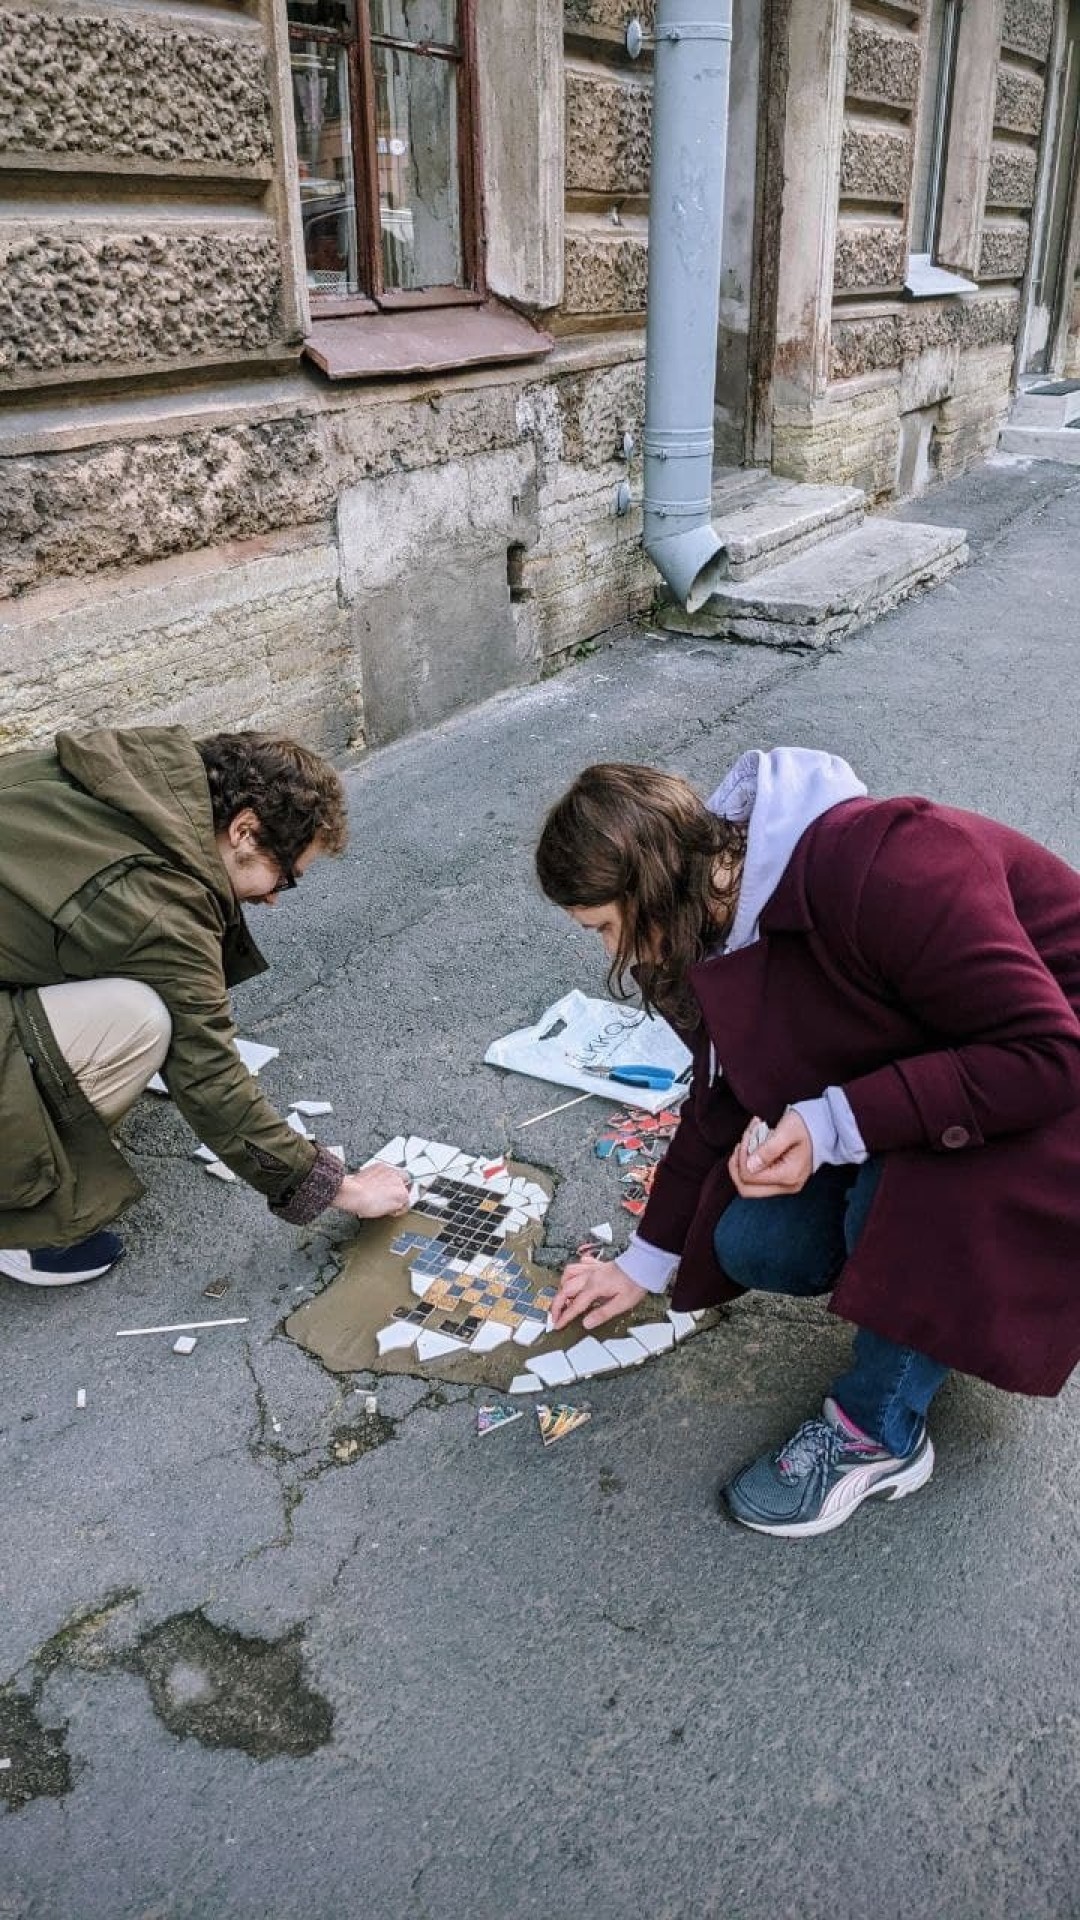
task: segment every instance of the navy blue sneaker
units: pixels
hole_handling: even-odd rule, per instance
[[[67,1248],[0,1249],[0,1273],[27,1284],[44,1287],[69,1285],[101,1277],[109,1272],[123,1256],[125,1246],[118,1235],[104,1229]]]
[[[885,1448],[854,1432],[834,1401],[826,1398],[822,1417],[805,1422],[784,1446],[751,1462],[721,1489],[720,1500],[732,1518],[751,1529],[784,1537],[801,1537],[825,1533],[843,1524],[863,1501],[872,1498],[898,1499],[924,1485],[933,1474],[934,1450],[924,1426],[911,1452],[903,1458],[892,1457]]]

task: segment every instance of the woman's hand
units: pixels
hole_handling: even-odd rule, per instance
[[[801,1117],[790,1108],[762,1141],[758,1139],[763,1123],[756,1117],[749,1125],[727,1164],[739,1196],[750,1199],[793,1194],[801,1190],[813,1173],[813,1150],[809,1132]]]
[[[587,1258],[569,1264],[564,1271],[551,1311],[552,1323],[557,1330],[584,1313],[583,1327],[591,1330],[629,1310],[645,1297],[646,1290],[629,1279],[616,1262]]]
[[[332,1203],[335,1207],[360,1218],[377,1218],[407,1212],[410,1202],[409,1184],[398,1169],[382,1163],[376,1164],[346,1175]]]

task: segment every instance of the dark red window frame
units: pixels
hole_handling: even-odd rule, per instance
[[[288,44],[316,41],[344,50],[348,62],[352,149],[358,258],[365,288],[359,293],[345,296],[310,293],[313,317],[343,316],[441,306],[480,305],[485,299],[481,156],[476,65],[476,0],[458,0],[459,47],[452,52],[437,45],[372,34],[369,0],[356,0],[356,34],[288,21]],[[386,289],[383,272],[374,73],[371,49],[373,45],[447,61],[457,66],[457,143],[463,286],[434,286],[412,289]]]

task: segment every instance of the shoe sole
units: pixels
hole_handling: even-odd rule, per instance
[[[20,1283],[38,1287],[51,1288],[78,1284],[101,1277],[110,1272],[118,1262],[112,1262],[95,1269],[60,1275],[54,1274],[50,1275],[42,1274],[31,1269],[25,1270],[18,1269],[8,1256],[0,1250],[0,1273]]]
[[[804,1522],[782,1523],[756,1522],[732,1511],[725,1498],[725,1509],[731,1518],[748,1529],[784,1538],[800,1538],[820,1535],[839,1528],[867,1499],[882,1498],[896,1500],[916,1491],[928,1482],[934,1472],[935,1458],[932,1442],[927,1438],[925,1447],[911,1464],[866,1486],[858,1469],[837,1484],[828,1498],[826,1506],[816,1519]]]

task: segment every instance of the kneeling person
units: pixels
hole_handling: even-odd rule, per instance
[[[244,905],[274,906],[319,856],[341,853],[347,836],[341,781],[328,763],[291,740],[254,733],[220,734],[197,742],[181,727],[57,734],[53,748],[0,758],[0,1272],[33,1285],[60,1285],[97,1277],[114,1265],[123,1245],[106,1227],[144,1191],[109,1135],[159,1068],[187,1124],[236,1174],[265,1195],[278,1217],[302,1225],[330,1206],[370,1218],[405,1210],[409,1192],[401,1174],[382,1166],[350,1174],[336,1157],[295,1133],[273,1109],[235,1050],[228,988],[267,969],[244,921]]]

